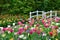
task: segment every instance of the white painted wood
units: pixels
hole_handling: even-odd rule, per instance
[[[38,10],[33,12],[30,12],[30,18],[37,16],[36,18],[38,19],[38,16],[42,16],[42,20],[44,17],[47,18],[49,17],[52,18],[52,16],[57,16],[57,11],[52,11],[52,10],[47,12],[44,12],[44,11],[38,11]],[[37,14],[32,16],[33,13],[36,13]],[[49,16],[46,16],[46,14],[50,14]],[[42,14],[38,14],[39,12],[41,12]],[[52,15],[52,13],[55,13],[55,15]],[[45,16],[46,16],[46,17]]]

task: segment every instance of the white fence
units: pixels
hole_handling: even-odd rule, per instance
[[[38,20],[38,16],[42,16],[43,19],[44,17],[45,15],[47,19],[48,17],[52,18],[52,16],[57,16],[57,11],[52,11],[52,10],[47,12],[43,11],[38,11],[39,10],[32,12],[30,12],[30,18],[35,17],[35,15]],[[32,14],[33,14],[35,13],[37,14],[32,16]],[[51,14],[48,16],[46,16],[46,14]],[[39,12],[43,13],[41,14],[39,14]],[[55,15],[52,14],[55,13]]]

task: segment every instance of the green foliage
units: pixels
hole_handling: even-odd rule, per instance
[[[46,10],[44,11],[53,10],[59,10],[60,8],[60,0],[0,0],[0,13],[4,13],[17,14],[18,13],[23,14],[21,13],[25,14],[23,13],[29,13],[30,11],[41,10]]]

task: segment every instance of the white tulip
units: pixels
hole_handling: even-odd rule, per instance
[[[56,25],[60,25],[60,23],[56,23]]]
[[[23,38],[25,36],[23,34],[19,36],[19,38]]]
[[[57,29],[57,32],[60,33],[60,29]]]
[[[13,26],[15,26],[15,23],[13,23]]]
[[[55,24],[53,21],[52,24]]]
[[[29,32],[28,35],[29,37]]]
[[[43,33],[43,36],[46,36],[46,33]]]
[[[7,25],[7,27],[12,27],[9,25]]]
[[[33,26],[36,27],[36,25]]]
[[[23,39],[27,39],[27,37],[23,37]]]
[[[34,29],[34,27],[31,27],[31,29]]]
[[[17,28],[17,26],[13,27],[16,28]]]
[[[26,28],[28,25],[25,25]]]
[[[12,32],[8,31],[8,35],[9,34]]]
[[[15,31],[14,35],[18,34],[16,33]]]
[[[51,40],[50,38],[49,40]]]
[[[1,31],[3,28],[4,27],[0,27]]]

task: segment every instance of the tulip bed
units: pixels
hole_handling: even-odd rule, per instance
[[[60,40],[60,18],[59,17],[55,17],[53,18],[49,18],[40,20],[38,19],[39,20],[33,19],[34,18],[27,20],[29,21],[21,20],[23,21],[18,21],[18,25],[16,26],[11,27],[1,28],[0,36],[0,40]]]
[[[4,14],[4,15],[2,14],[0,15],[0,27],[7,27],[7,25],[12,25],[12,23],[16,22],[16,23],[21,20],[22,18],[25,19],[25,17],[28,18],[28,16],[27,15],[20,15],[19,13],[18,15],[12,15],[12,14]],[[23,16],[24,16],[24,17]]]

